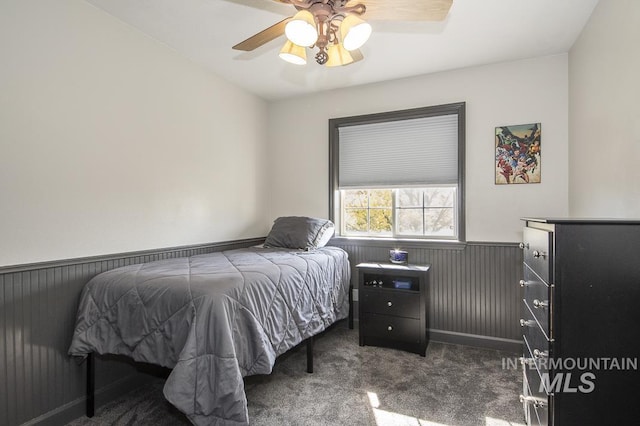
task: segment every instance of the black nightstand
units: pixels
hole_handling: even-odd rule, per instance
[[[369,345],[390,347],[417,353],[424,357],[428,341],[428,322],[427,309],[430,265],[398,265],[390,263],[361,263],[357,265],[359,280],[359,346]]]

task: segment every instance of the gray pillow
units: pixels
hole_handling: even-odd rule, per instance
[[[327,244],[334,232],[334,224],[329,220],[317,218],[291,216],[289,217],[280,217],[275,220],[272,228],[268,235],[264,244],[265,247],[273,247],[310,250],[321,247]]]

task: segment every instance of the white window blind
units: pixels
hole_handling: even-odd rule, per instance
[[[339,188],[368,188],[403,185],[448,184],[458,183],[458,114],[446,115],[351,126],[339,127],[339,167],[338,182]]]

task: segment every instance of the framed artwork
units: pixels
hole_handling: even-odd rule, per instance
[[[541,123],[495,127],[495,184],[518,184],[541,183]]]

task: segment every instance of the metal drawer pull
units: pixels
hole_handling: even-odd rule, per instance
[[[388,301],[387,304],[388,307],[390,307],[394,304],[390,301]]]
[[[539,309],[543,309],[548,307],[549,306],[549,302],[547,301],[541,301],[537,299],[535,299],[534,301],[533,299],[533,304],[534,308]]]
[[[536,359],[544,358],[548,358],[549,357],[549,353],[547,350],[543,351],[537,350],[539,349],[534,349],[533,354]]]
[[[393,329],[393,328],[390,324],[387,328],[388,331],[392,331]]]
[[[545,258],[547,256],[546,252],[542,251],[533,250],[533,257],[536,258]]]
[[[528,249],[530,244],[522,242],[524,243],[520,243],[519,246],[520,249]]]
[[[528,327],[532,327],[535,325],[535,321],[533,320],[528,320],[520,319],[520,326],[523,327],[527,326]]]
[[[521,403],[528,402],[532,403],[535,408],[543,408],[547,406],[547,401],[543,399],[532,396],[527,396],[521,395],[520,394],[519,399]]]
[[[519,281],[520,287],[524,287],[528,285],[529,284],[528,282],[524,280],[521,280]]]

